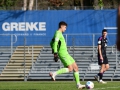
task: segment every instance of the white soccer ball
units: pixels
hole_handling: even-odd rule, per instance
[[[86,84],[86,88],[89,89],[93,89],[94,87],[94,83],[91,81],[87,81]]]

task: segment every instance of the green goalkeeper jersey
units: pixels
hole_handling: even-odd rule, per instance
[[[54,53],[63,54],[63,53],[67,53],[67,48],[65,40],[63,35],[62,32],[61,33],[58,29],[55,33],[53,38],[51,42],[50,43],[52,49]]]

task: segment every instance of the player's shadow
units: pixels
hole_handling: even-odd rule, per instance
[[[23,21],[25,21],[25,18],[27,20],[31,19],[31,16],[33,16],[33,11],[28,11],[30,10],[25,11],[21,10],[16,10],[14,11],[10,10],[8,11],[1,11],[0,14],[0,22],[5,22],[7,19],[8,23],[12,18],[12,22],[14,19],[16,21],[19,17],[19,20]],[[41,14],[41,16],[43,16],[45,11],[40,11],[43,12],[39,14]],[[38,11],[34,11],[34,15],[36,15],[36,13],[39,13]],[[19,21],[19,22],[20,22],[21,21]]]
[[[24,16],[26,11],[1,11],[0,13],[1,19],[0,17],[0,22],[3,22],[7,20],[9,21],[9,19],[15,19],[15,20],[21,16],[23,15]]]

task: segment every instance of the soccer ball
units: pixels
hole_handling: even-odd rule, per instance
[[[91,81],[87,81],[86,83],[86,87],[87,89],[91,89],[94,88],[94,83]]]

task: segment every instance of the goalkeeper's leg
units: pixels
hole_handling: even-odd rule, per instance
[[[55,82],[55,76],[60,74],[67,73],[73,71],[73,66],[74,68],[74,74],[73,72],[74,76],[77,86],[77,88],[80,89],[85,88],[85,85],[80,84],[79,73],[79,72],[77,68],[76,63],[74,63],[70,65],[69,64],[68,68],[62,68],[57,71],[52,73],[51,71],[50,75],[51,77]]]
[[[78,89],[84,88],[85,86],[86,85],[82,85],[80,84],[79,73],[77,64],[76,64],[74,59],[68,54],[67,55],[60,57],[61,61],[64,65],[66,68],[62,68],[57,71],[52,73],[51,71],[50,75],[55,82],[55,76],[61,74],[70,72],[74,70],[74,75],[75,79]]]
[[[62,54],[64,55],[59,55],[59,57],[65,68],[62,68],[54,72],[51,72],[50,74],[51,78],[55,81],[55,76],[58,75],[66,73],[73,71],[72,63],[74,62],[76,61],[72,61],[71,63],[70,57],[69,59],[69,54],[67,53]]]
[[[85,85],[83,85],[80,83],[80,79],[78,67],[75,61],[73,64],[72,63],[74,73],[73,73],[76,83],[78,89],[86,88],[85,87]]]
[[[70,68],[63,68],[59,69],[59,70],[54,72],[50,72],[50,74],[49,74],[54,81],[55,81],[55,76],[61,74],[70,72],[71,70],[68,69]]]

